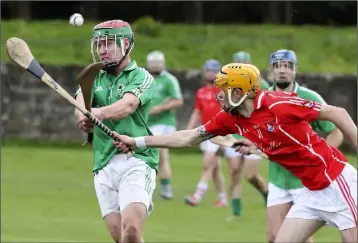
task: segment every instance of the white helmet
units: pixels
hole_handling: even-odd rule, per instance
[[[152,73],[157,73],[163,71],[165,68],[165,57],[163,53],[159,51],[153,51],[147,55],[146,62],[147,60],[147,66],[148,70]]]

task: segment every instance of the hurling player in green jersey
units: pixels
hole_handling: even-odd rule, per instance
[[[302,192],[303,186],[300,180],[290,172],[277,163],[269,161],[269,190],[267,206],[267,229],[269,242],[273,242],[284,219],[293,204],[297,198]],[[295,75],[297,71],[297,58],[295,53],[290,50],[279,50],[270,54],[270,71],[272,72],[274,79],[274,85],[268,89],[274,91],[294,92],[301,98],[314,101],[325,104],[324,100],[318,93],[314,91],[299,85],[295,80]],[[343,136],[341,132],[332,122],[320,120],[317,120],[310,124],[316,132],[327,134],[326,140],[328,144],[335,147],[339,147],[343,140]],[[311,237],[306,242],[312,242]]]
[[[123,153],[113,145],[113,140],[100,129],[94,126],[83,114],[76,110],[75,112],[78,123],[80,129],[86,132],[93,132],[93,169],[95,190],[102,216],[112,237],[115,242],[139,242],[143,241],[142,237],[144,221],[153,209],[152,196],[155,186],[156,175],[159,163],[159,153],[157,149],[136,149],[131,153]],[[92,113],[113,131],[132,136],[143,136],[152,135],[147,123],[154,92],[154,80],[151,74],[143,68],[137,66],[136,62],[129,57],[134,44],[134,36],[130,25],[126,22],[119,20],[102,22],[94,27],[91,42],[91,52],[95,63],[99,61],[105,63],[104,67],[95,78],[92,91]],[[83,97],[79,89],[76,98],[79,102],[83,102]]]
[[[152,133],[155,135],[164,135],[176,131],[176,116],[175,109],[176,109],[183,105],[183,99],[181,90],[177,78],[170,73],[165,68],[165,57],[163,53],[159,51],[153,51],[147,55],[147,70],[151,73],[155,80],[155,90],[152,102],[152,108],[149,114],[148,124]],[[158,150],[160,155],[158,177],[160,178],[161,190],[160,196],[164,199],[172,199],[173,196],[171,184],[171,169],[169,161],[169,149],[163,148]]]

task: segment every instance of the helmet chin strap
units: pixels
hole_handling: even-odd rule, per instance
[[[248,92],[245,94],[244,95],[239,101],[235,103],[234,101],[233,103],[231,96],[232,98],[232,91],[231,87],[228,87],[228,100],[230,105],[234,108],[242,104],[248,96],[249,94],[249,92]]]
[[[248,92],[244,94],[242,98],[237,102],[236,103],[232,101],[232,91],[231,87],[228,87],[228,99],[229,103],[232,107],[228,110],[230,111],[236,107],[237,107],[243,103],[248,97],[250,94],[252,89],[248,91]],[[257,78],[254,83],[253,87],[255,87],[259,79],[260,78]],[[250,77],[248,75],[248,77],[250,81]]]

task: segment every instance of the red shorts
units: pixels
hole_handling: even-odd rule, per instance
[[[344,230],[357,227],[357,170],[350,164],[347,163],[341,174],[325,189],[314,191],[304,188],[296,203],[292,207],[287,216],[289,218],[306,219],[324,221],[329,224],[336,227],[340,230]]]

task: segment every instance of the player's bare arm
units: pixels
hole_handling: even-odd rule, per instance
[[[84,107],[84,100],[82,92],[79,92],[76,96],[76,101],[80,102]],[[83,117],[84,115],[79,110],[75,108],[75,112],[74,113],[76,118],[79,119]]]
[[[183,99],[170,99],[170,100],[152,108],[150,112],[150,114],[157,114],[170,110],[178,108],[183,105]]]
[[[203,125],[199,127],[191,130],[185,130],[177,131],[167,135],[157,136],[152,136],[138,137],[134,138],[123,135],[115,134],[121,142],[114,142],[117,148],[122,149],[125,153],[128,149],[145,148],[177,148],[190,147],[194,145],[215,137],[215,135],[208,133],[205,129]]]
[[[74,115],[75,115],[79,128],[83,131],[89,133],[93,131],[94,125],[87,117],[85,117],[83,113],[77,109],[75,109]],[[76,101],[78,101],[85,106],[84,102],[83,95],[80,91],[76,96]]]
[[[125,118],[132,114],[136,110],[140,103],[140,101],[138,97],[133,94],[129,92],[123,95],[123,98],[117,101],[110,105],[102,107],[97,109],[93,109],[93,112],[96,117],[97,114],[97,118],[101,120],[107,120],[120,119]]]
[[[194,110],[191,115],[186,129],[189,130],[193,129],[199,122],[200,120],[200,110],[198,109],[194,109]]]
[[[344,136],[348,138],[348,140],[352,143],[356,150],[357,148],[357,127],[347,111],[343,108],[338,107],[324,104],[321,108],[320,111],[319,115],[317,119],[322,120],[326,120],[330,121],[335,124],[337,128],[341,130]]]
[[[331,146],[333,146],[337,148],[342,144],[344,137],[342,132],[337,128],[330,133],[328,135],[326,138],[326,142]]]

